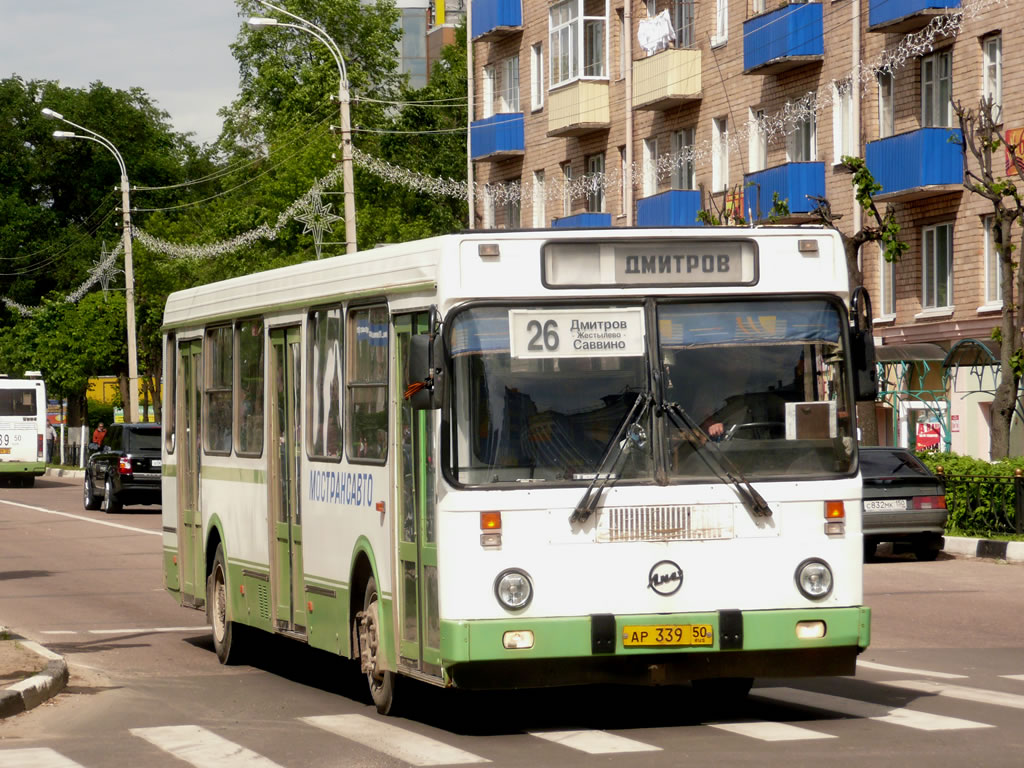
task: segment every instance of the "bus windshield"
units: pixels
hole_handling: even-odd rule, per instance
[[[633,309],[643,320],[634,324],[646,328],[646,315],[653,306],[658,337],[582,355],[528,357],[516,351],[514,314],[529,311],[516,307],[475,307],[460,312],[451,320],[452,394],[450,469],[454,481],[464,484],[554,482],[586,485],[597,475],[614,474],[613,480],[653,481],[666,475],[670,482],[711,482],[721,480],[724,461],[751,479],[765,480],[843,474],[851,471],[853,449],[840,307],[823,299],[735,301],[665,301]],[[652,439],[611,445],[638,396],[651,392],[656,406],[676,405],[696,429],[690,435],[660,407],[643,410],[637,428]],[[570,331],[564,321],[557,329],[564,343]],[[530,340],[543,347],[542,326]],[[569,310],[543,309],[551,318]]]

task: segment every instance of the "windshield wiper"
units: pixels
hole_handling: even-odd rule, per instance
[[[670,420],[677,429],[690,443],[701,456],[711,458],[717,470],[734,488],[749,512],[756,517],[772,517],[773,513],[767,502],[749,482],[735,465],[701,427],[677,403],[669,402],[661,405],[662,410],[669,416]],[[702,452],[707,447],[710,451]]]
[[[615,478],[613,470],[627,451],[635,447],[642,448],[646,441],[646,434],[639,423],[654,398],[649,392],[642,392],[638,396],[607,447],[597,467],[594,475],[583,496],[576,506],[570,518],[570,522],[585,522],[594,512],[604,490]],[[613,463],[607,472],[601,472],[611,459]]]

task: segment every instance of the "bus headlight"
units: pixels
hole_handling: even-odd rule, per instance
[[[495,593],[498,600],[505,608],[512,610],[519,610],[527,606],[532,598],[532,586],[529,576],[523,571],[516,569],[507,569],[499,574],[495,581]]]
[[[797,568],[795,576],[796,583],[801,593],[809,599],[818,600],[826,597],[832,592],[833,578],[831,570],[826,562],[815,557],[802,562]]]

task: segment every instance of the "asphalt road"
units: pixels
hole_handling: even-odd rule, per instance
[[[860,659],[856,678],[759,681],[748,702],[728,710],[718,709],[689,688],[655,689],[604,688],[474,695],[406,685],[408,709],[400,717],[381,718],[369,704],[355,665],[274,637],[260,644],[258,666],[222,667],[215,658],[202,613],[178,607],[161,587],[159,509],[139,506],[116,515],[83,511],[79,481],[43,480],[33,489],[0,488],[0,622],[66,656],[73,672],[68,690],[37,710],[0,722],[0,768],[107,768],[113,766],[219,766],[294,767],[493,764],[510,767],[619,765],[854,766],[866,765],[1001,766],[1024,764],[1024,565],[944,558],[932,563],[883,557],[865,566],[866,601],[873,609],[873,645]]]

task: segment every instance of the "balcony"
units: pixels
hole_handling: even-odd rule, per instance
[[[701,197],[699,190],[673,190],[637,200],[636,207],[636,226],[647,227],[680,227],[699,226],[697,214],[701,207]]]
[[[763,75],[776,74],[812,63],[818,63],[824,60],[822,3],[804,3],[787,5],[770,12],[759,15],[743,23],[744,74],[756,74]]]
[[[790,216],[778,218],[778,223],[795,223],[812,219],[811,213],[817,206],[817,202],[809,199],[808,195],[825,197],[825,171],[823,162],[791,162],[779,166],[756,172],[745,174],[744,180],[747,191],[747,203],[754,221],[766,221],[773,206],[773,193],[778,193],[778,198],[787,202]]]
[[[524,113],[500,113],[481,120],[473,121],[470,128],[472,153],[472,159],[476,161],[493,162],[523,155],[525,147],[524,136]]]
[[[492,42],[521,31],[523,27],[521,0],[472,0],[472,41],[477,42]]]
[[[579,80],[549,93],[548,119],[548,136],[580,136],[597,131],[607,130],[610,126],[609,90],[607,81]]]
[[[869,31],[903,34],[921,30],[936,16],[956,11],[962,6],[960,0],[870,0],[869,9]]]
[[[883,190],[874,197],[879,201],[907,201],[959,191],[963,189],[963,148],[960,130],[951,128],[924,128],[868,143],[865,156],[867,167]]]
[[[701,53],[699,49],[669,48],[647,57],[633,62],[633,86],[632,107],[643,110],[666,110],[701,98]]]
[[[607,228],[611,226],[611,213],[582,213],[564,217],[556,218],[552,220],[552,227],[557,228]]]

